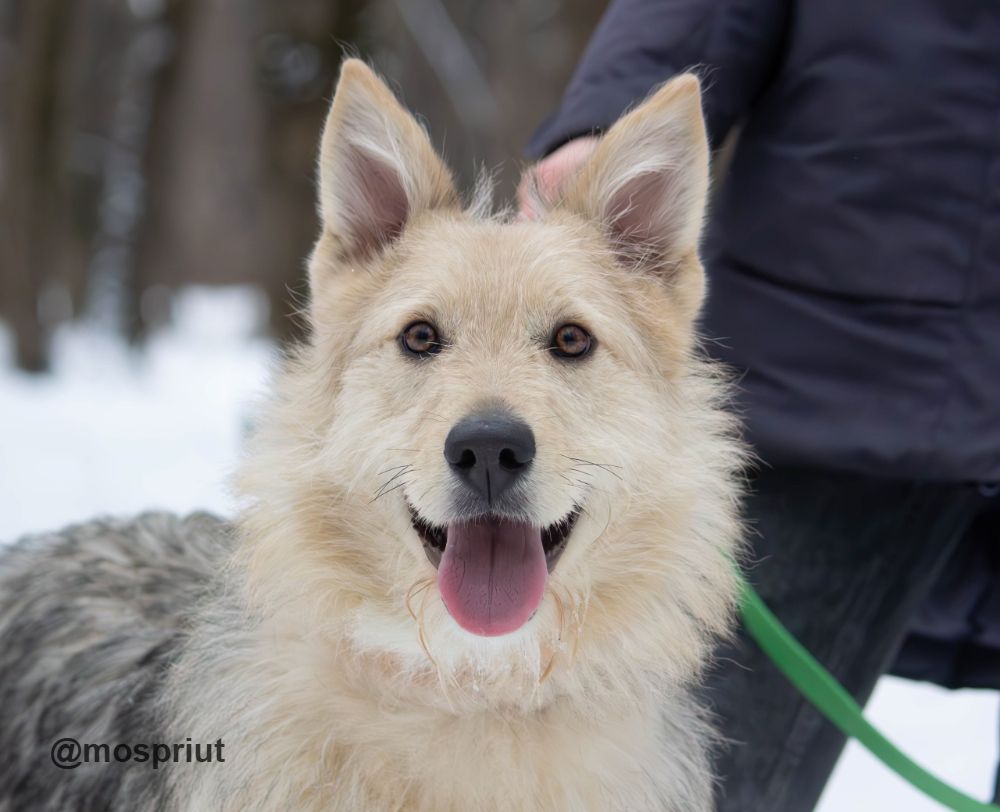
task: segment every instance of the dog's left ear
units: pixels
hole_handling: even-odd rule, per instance
[[[701,275],[696,256],[705,211],[709,179],[709,150],[700,98],[700,83],[692,73],[674,78],[612,126],[566,188],[559,205],[602,224],[624,261],[637,263],[668,277],[693,265]]]
[[[398,238],[410,220],[422,210],[458,204],[458,196],[450,173],[434,150],[424,129],[369,67],[359,59],[347,59],[343,63],[338,84],[322,137],[319,165],[319,207],[325,233],[334,239],[340,258],[350,260],[369,258]]]

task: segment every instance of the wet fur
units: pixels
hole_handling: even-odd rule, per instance
[[[711,809],[710,730],[691,693],[717,635],[727,630],[733,608],[739,472],[743,459],[718,372],[698,355],[694,324],[705,286],[696,251],[707,183],[707,149],[694,77],[675,79],[610,131],[578,177],[532,221],[485,215],[481,204],[465,208],[421,128],[363,63],[346,62],[320,150],[320,203],[323,231],[310,262],[312,335],[278,374],[237,480],[247,505],[234,527],[208,517],[143,516],[133,522],[94,522],[21,542],[0,556],[0,743],[9,760],[0,787],[0,809],[449,810],[660,810],[706,812]],[[410,518],[407,501],[431,522],[445,523],[454,507],[454,484],[440,452],[449,426],[476,408],[509,408],[533,427],[539,451],[520,495],[524,517],[544,527],[578,504],[584,507],[537,615],[517,633],[489,640],[465,633],[449,618]],[[92,742],[226,741],[225,764],[94,766],[62,772],[49,765],[48,747],[68,735]],[[585,324],[600,342],[593,356],[571,364],[553,358],[546,345],[553,328],[566,321]],[[405,358],[394,337],[413,318],[433,318],[449,343],[434,359]]]

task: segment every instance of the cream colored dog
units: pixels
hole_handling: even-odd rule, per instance
[[[738,477],[744,455],[720,402],[720,377],[697,353],[694,323],[705,291],[697,250],[708,183],[708,152],[696,78],[675,78],[614,126],[558,200],[536,200],[532,221],[490,214],[481,202],[464,207],[447,170],[422,129],[363,62],[347,60],[323,135],[319,177],[322,232],[310,261],[310,339],[288,362],[248,451],[239,481],[248,506],[233,530],[171,530],[179,538],[214,537],[204,563],[189,566],[204,598],[172,624],[162,688],[149,689],[167,740],[225,741],[225,763],[173,765],[133,792],[134,805],[199,810],[594,810],[702,812],[712,809],[708,728],[690,692],[717,635],[727,629],[734,604]]]

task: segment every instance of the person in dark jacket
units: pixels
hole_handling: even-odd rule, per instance
[[[791,630],[862,703],[887,670],[952,686],[1000,687],[1000,427],[1000,4],[992,0],[925,0],[819,3],[790,0],[617,0],[609,5],[559,108],[534,135],[528,153],[541,158],[539,184],[551,194],[588,154],[596,135],[668,77],[691,68],[702,76],[707,123],[714,148],[740,129],[728,173],[716,195],[703,249],[710,290],[702,327],[708,350],[737,369],[748,437],[762,460],[747,506],[755,562],[747,575]],[[845,740],[801,698],[743,635],[719,660],[706,689],[731,745],[718,755],[722,812],[803,812],[814,807]]]

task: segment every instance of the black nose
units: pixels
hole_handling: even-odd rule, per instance
[[[491,505],[526,471],[535,455],[535,441],[530,427],[522,421],[501,413],[473,414],[463,419],[452,428],[445,441],[444,455],[455,474]]]

